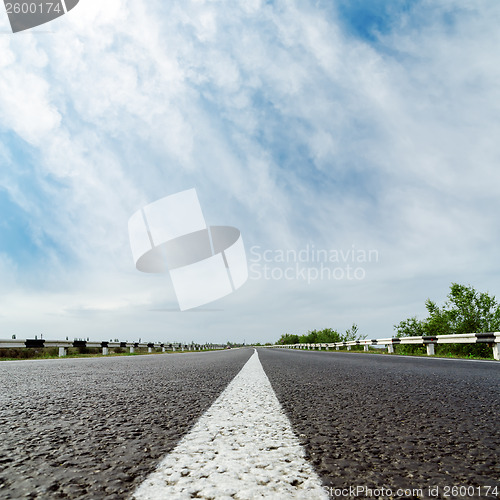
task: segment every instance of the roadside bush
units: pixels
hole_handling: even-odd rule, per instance
[[[451,355],[463,357],[470,357],[493,358],[492,348],[486,343],[472,344],[462,344],[459,343],[455,344],[436,344],[435,349],[436,355]]]
[[[59,356],[59,348],[57,347],[48,347],[50,348],[45,348],[43,351],[44,356],[47,357],[52,357]]]
[[[276,344],[286,345],[301,343],[339,343],[345,341],[349,341],[361,339],[367,337],[358,335],[358,327],[354,322],[353,325],[342,334],[331,328],[325,328],[319,331],[315,329],[309,331],[305,334],[301,335],[291,334],[283,334]]]
[[[0,357],[4,358],[25,359],[29,358],[34,357],[34,350],[30,349],[20,348],[2,348],[0,351]]]
[[[398,325],[394,325],[397,337],[449,335],[498,331],[500,327],[500,307],[495,298],[487,293],[477,292],[470,284],[468,286],[452,283],[447,302],[441,307],[429,299],[426,300],[425,305],[428,312],[428,317],[420,321],[414,316],[402,321]],[[435,349],[436,355],[450,354],[465,357],[470,356],[492,358],[492,352],[491,346],[481,343],[469,344],[456,343],[458,344],[436,344]],[[424,346],[400,345],[395,350],[400,353],[415,353],[426,352]]]
[[[47,357],[52,356],[58,356],[58,347],[52,347],[50,348],[4,348],[0,349],[0,358],[25,359],[30,359]]]
[[[395,354],[403,354],[422,355],[426,355],[426,346],[422,345],[414,345],[408,344],[404,345],[400,344],[396,344],[395,346],[394,344],[394,350]]]
[[[354,345],[356,346],[351,346],[351,351],[364,351],[364,346],[362,345]]]

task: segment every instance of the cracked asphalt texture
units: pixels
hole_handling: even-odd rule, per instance
[[[210,406],[241,369],[254,351],[247,349],[201,353],[191,353],[122,357],[0,362],[0,496],[2,500],[75,498],[88,499],[126,499]]]
[[[497,486],[500,492],[500,363],[446,360],[350,353],[260,349],[259,357],[279,400],[306,450],[306,454],[326,486],[333,489],[359,485],[371,488],[423,488],[425,497],[428,486],[440,486],[440,496],[445,486]],[[411,495],[393,498],[419,498]]]

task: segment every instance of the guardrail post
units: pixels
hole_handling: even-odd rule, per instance
[[[427,354],[428,356],[435,355],[435,349],[434,345],[435,345],[437,339],[435,337],[427,336],[423,336],[422,339],[425,346],[426,344]]]
[[[337,345],[336,348],[337,352],[338,350],[339,352],[340,346]]]
[[[364,351],[367,352],[369,351],[369,347],[368,344],[365,344],[364,347]]]
[[[59,347],[59,357],[63,357],[67,355],[67,348],[65,347]]]
[[[109,342],[101,342],[102,353],[103,355],[107,355],[109,354],[108,343]]]
[[[388,344],[387,346],[388,350],[388,354],[389,353],[393,354],[394,352],[394,348],[393,344]]]
[[[492,347],[493,349],[493,356],[495,360],[500,360],[500,343],[494,343]]]
[[[349,351],[351,350],[351,346],[349,344],[347,347],[348,352]]]
[[[134,353],[134,346],[130,346],[129,349],[129,351],[130,353]]]

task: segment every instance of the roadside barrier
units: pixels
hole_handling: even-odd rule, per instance
[[[335,343],[316,343],[294,344],[274,345],[270,347],[279,348],[306,349],[320,349],[334,348],[339,351],[340,347],[345,347],[350,351],[352,346],[363,345],[366,352],[370,345],[381,346],[387,347],[389,353],[394,353],[394,345],[405,344],[425,345],[427,349],[427,355],[431,356],[435,354],[435,344],[442,344],[469,343],[486,343],[492,346],[494,360],[500,360],[500,332],[488,332],[486,333],[473,333],[450,335],[407,337],[399,337],[380,339],[367,339]]]
[[[69,347],[82,348],[101,348],[103,355],[109,355],[109,349],[118,348],[128,348],[130,353],[134,353],[136,348],[147,348],[149,353],[153,353],[153,349],[161,348],[162,352],[171,351],[194,351],[223,349],[227,346],[216,344],[199,344],[165,343],[135,342],[106,341],[66,340],[28,339],[13,339],[7,340],[0,340],[0,348],[44,348],[55,347],[59,348],[59,357],[67,356]]]

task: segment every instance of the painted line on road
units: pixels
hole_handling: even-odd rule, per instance
[[[164,459],[157,468],[134,493],[132,498],[136,500],[165,500],[197,498],[224,500],[240,500],[260,498],[314,499],[319,500],[328,498],[315,471],[305,458],[305,453],[293,431],[289,420],[283,410],[255,351],[248,361],[215,402],[198,421],[193,428]]]

